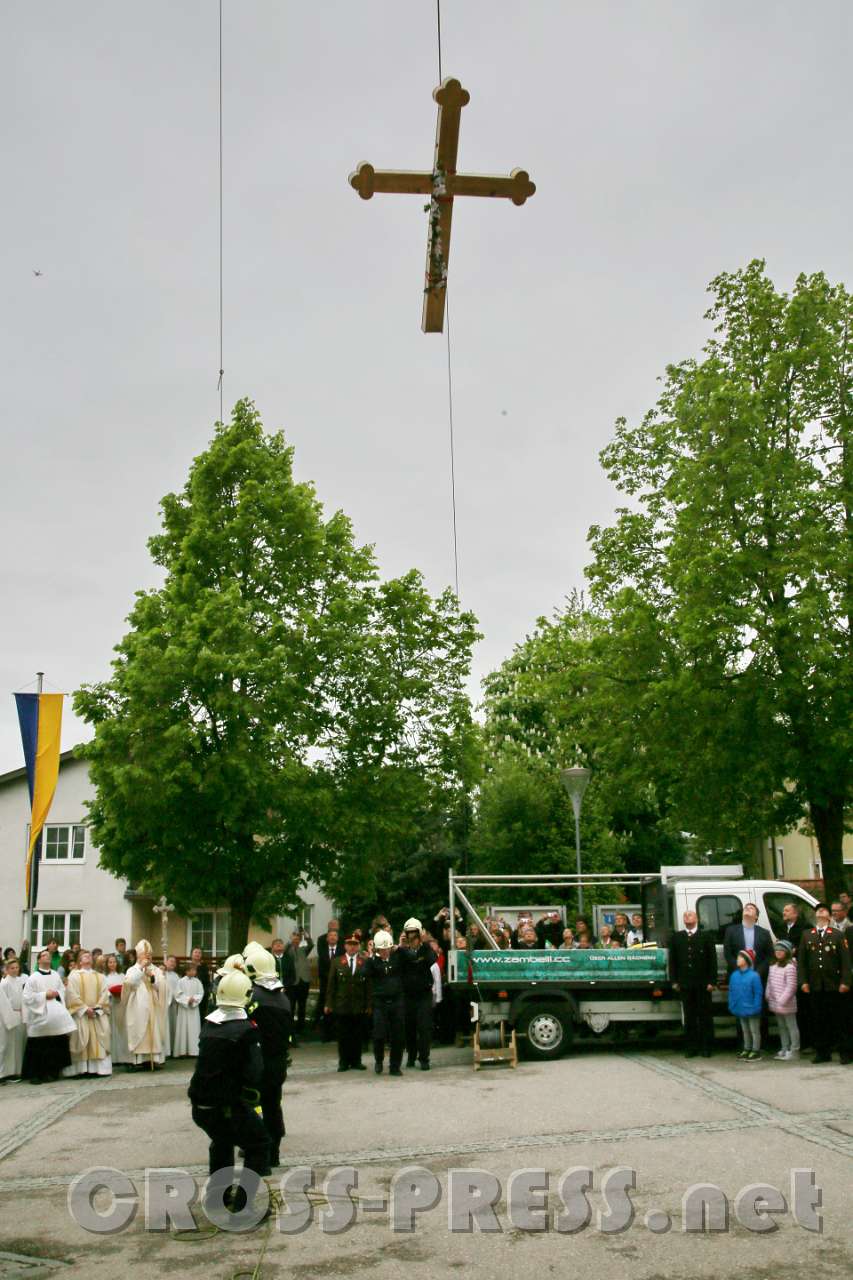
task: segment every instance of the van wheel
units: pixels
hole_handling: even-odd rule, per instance
[[[517,1031],[521,1038],[521,1046],[526,1057],[541,1060],[557,1059],[568,1050],[572,1037],[571,1011],[568,1006],[543,1004],[531,1005],[522,1013],[516,1025]]]

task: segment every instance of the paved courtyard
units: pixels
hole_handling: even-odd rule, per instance
[[[474,1275],[628,1274],[639,1280],[681,1280],[737,1274],[739,1280],[799,1277],[807,1267],[827,1278],[853,1275],[853,1067],[735,1062],[732,1053],[691,1061],[663,1046],[618,1052],[592,1043],[556,1064],[522,1063],[515,1072],[498,1066],[473,1073],[468,1050],[438,1049],[430,1074],[409,1070],[401,1080],[366,1072],[338,1075],[332,1046],[299,1048],[287,1087],[285,1168],[310,1164],[317,1173],[316,1222],[302,1233],[289,1236],[264,1226],[249,1234],[200,1233],[184,1237],[146,1231],[142,1211],[122,1233],[90,1235],[72,1220],[67,1207],[68,1188],[77,1173],[94,1166],[117,1167],[141,1187],[145,1169],[176,1168],[205,1173],[206,1141],[191,1123],[185,1092],[190,1072],[179,1062],[152,1076],[119,1074],[103,1082],[80,1080],[36,1088],[16,1083],[0,1089],[0,1276],[118,1278],[141,1266],[143,1273],[211,1277],[291,1275],[308,1279],[349,1275],[385,1280],[413,1267],[431,1277],[456,1275],[474,1267]],[[691,1184],[717,1184],[731,1201],[750,1184],[771,1184],[790,1200],[791,1169],[812,1169],[823,1196],[823,1231],[817,1235],[780,1213],[775,1231],[757,1235],[732,1218],[725,1234],[684,1233],[680,1200]],[[576,1234],[523,1231],[509,1219],[506,1192],[510,1173],[527,1168],[550,1172],[552,1208],[560,1175],[576,1165],[594,1170],[591,1223]],[[503,1191],[495,1206],[501,1233],[450,1233],[445,1196],[449,1170],[483,1169],[498,1177]],[[384,1208],[395,1172],[414,1163],[433,1172],[442,1184],[442,1201],[432,1212],[419,1214],[413,1234],[394,1233]],[[602,1179],[617,1166],[636,1170],[634,1223],[618,1233],[595,1229]],[[355,1224],[339,1235],[324,1234],[318,1218],[333,1209],[321,1194],[328,1169],[347,1164],[359,1168]],[[645,1225],[648,1213],[654,1226],[669,1214],[673,1229],[661,1234]]]

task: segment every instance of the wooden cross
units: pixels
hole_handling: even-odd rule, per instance
[[[368,162],[362,162],[349,178],[349,183],[364,200],[370,199],[375,192],[427,195],[431,198],[422,322],[423,332],[442,332],[444,320],[453,200],[455,196],[507,197],[516,205],[523,205],[537,190],[525,170],[515,169],[507,178],[457,174],[456,167],[462,107],[470,101],[470,95],[456,78],[448,78],[432,92],[438,111],[433,169],[431,173],[410,171],[376,170]]]

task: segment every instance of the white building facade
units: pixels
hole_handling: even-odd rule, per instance
[[[162,926],[151,895],[137,893],[124,881],[103,870],[87,824],[87,802],[95,798],[86,762],[76,759],[71,751],[62,754],[56,792],[44,832],[37,904],[34,913],[31,943],[42,947],[52,936],[63,950],[75,941],[110,952],[119,936],[131,947],[141,937],[148,937],[159,954]],[[0,944],[19,948],[25,925],[25,866],[29,829],[30,803],[24,768],[0,775]],[[229,910],[201,902],[188,918],[172,914],[168,924],[167,951],[186,957],[194,946],[201,946],[206,957],[223,957],[230,952]],[[253,927],[250,936],[268,944],[275,935],[287,940],[295,926],[305,927],[314,938],[325,930],[328,919],[335,915],[334,907],[317,886],[310,885],[302,892],[304,907],[298,919],[278,917],[271,933]]]

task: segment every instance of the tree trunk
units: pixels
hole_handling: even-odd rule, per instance
[[[826,896],[828,902],[837,897],[839,893],[847,888],[843,861],[844,803],[842,796],[833,796],[824,804],[811,802],[809,806],[811,819],[820,854]]]
[[[245,892],[238,900],[229,902],[230,914],[230,944],[232,953],[241,952],[247,943],[255,897]]]

